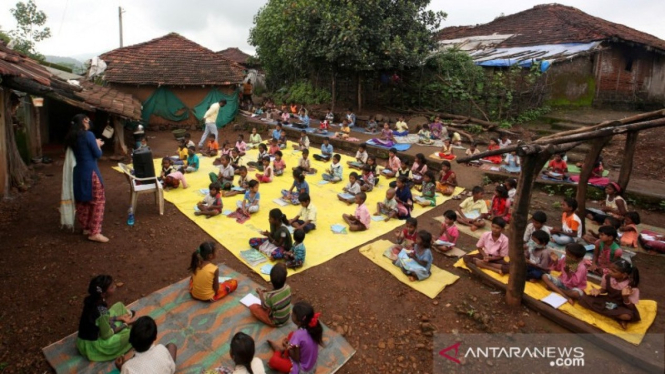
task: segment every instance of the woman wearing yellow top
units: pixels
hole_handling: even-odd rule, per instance
[[[231,293],[237,289],[237,281],[233,279],[227,280],[220,284],[219,279],[219,268],[211,262],[215,257],[216,248],[214,242],[204,242],[197,250],[193,252],[189,269],[192,273],[189,289],[191,294],[194,299],[213,302],[218,300]]]

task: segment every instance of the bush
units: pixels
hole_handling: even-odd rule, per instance
[[[302,81],[294,84],[287,88],[283,88],[277,91],[274,96],[275,103],[288,102],[286,103],[294,102],[300,104],[311,105],[316,104],[329,103],[332,99],[331,93],[324,89],[317,89],[312,86],[310,82],[306,81]]]

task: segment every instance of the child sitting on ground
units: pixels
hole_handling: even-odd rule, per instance
[[[265,237],[261,238],[250,238],[249,243],[250,247],[258,250],[267,256],[272,260],[280,259],[284,259],[284,252],[290,251],[292,247],[292,238],[287,226],[289,221],[279,208],[274,208],[269,213],[269,217],[270,231],[264,231],[260,233]]]
[[[477,142],[474,141],[470,146],[465,152],[466,157],[474,156],[481,153],[479,149],[477,147]],[[481,162],[480,160],[473,160],[468,163],[467,162],[467,166],[479,166]]]
[[[278,122],[275,129],[272,132],[271,136],[271,140],[278,141],[280,140],[282,129],[282,125],[278,120]]]
[[[310,141],[305,130],[301,130],[301,135],[298,141],[298,145],[294,144],[293,147],[295,150],[299,150],[302,151],[308,149],[310,145]]]
[[[368,162],[368,154],[366,150],[366,144],[359,144],[359,148],[355,156],[355,161],[350,161],[346,164],[348,164],[350,168],[361,170],[364,165]]]
[[[431,139],[431,135],[428,124],[424,124],[418,133],[418,144],[426,145],[430,145],[433,144],[433,140]]]
[[[340,182],[343,177],[343,168],[341,162],[340,164],[341,157],[339,154],[335,154],[332,158],[332,162],[329,168],[326,172],[322,174],[322,179],[329,182],[334,183]]]
[[[220,183],[214,182],[209,185],[209,194],[204,197],[203,201],[199,202],[197,206],[198,211],[193,212],[197,216],[203,215],[209,218],[215,216],[221,213],[223,206],[220,194],[221,190]]]
[[[397,180],[395,192],[395,198],[397,202],[398,216],[399,219],[405,219],[410,217],[413,209],[413,199],[410,188],[409,183],[406,177],[399,177]]]
[[[517,191],[516,187],[518,183],[516,179],[512,178],[508,178],[505,182],[504,184],[507,190],[508,198],[511,207],[512,207]]]
[[[501,149],[508,147],[512,142],[508,137],[508,135],[504,133],[505,134],[501,134],[498,144]]]
[[[268,150],[266,145],[262,143],[258,145],[258,154],[256,159],[257,161],[256,162],[252,161],[248,162],[247,165],[252,171],[256,170],[263,171],[263,167],[262,162],[263,157],[269,156]]]
[[[248,147],[252,149],[255,148],[259,147],[259,146],[263,141],[260,135],[260,134],[257,133],[257,129],[253,128],[250,136],[249,137],[249,141],[247,144]]]
[[[418,234],[418,223],[416,219],[412,217],[406,219],[404,229],[395,231],[397,244],[391,247],[394,256],[393,261],[397,258],[397,256],[402,249],[413,250]]]
[[[209,134],[206,142],[202,150],[201,151],[201,155],[209,157],[213,157],[217,155],[219,150],[219,144],[217,143],[215,134]]]
[[[317,154],[313,155],[313,158],[318,161],[328,162],[332,157],[333,155],[333,146],[329,143],[329,139],[330,138],[326,137],[323,139],[323,143],[321,146],[321,154]]]
[[[386,193],[386,196],[383,202],[377,202],[377,210],[374,216],[386,215],[385,221],[386,222],[393,218],[397,218],[398,209],[397,206],[397,202],[395,198],[395,189],[389,188]]]
[[[442,122],[439,116],[436,116],[433,122],[429,125],[429,129],[431,133],[429,137],[433,140],[436,140],[443,139],[448,137],[447,129],[444,127]]]
[[[361,186],[361,191],[366,192],[371,192],[373,189],[375,185],[376,181],[374,176],[371,171],[371,168],[367,165],[366,164],[363,168],[363,172],[359,182]]]
[[[188,148],[187,168],[185,169],[187,173],[191,173],[196,172],[199,168],[199,159],[195,151],[195,146],[194,148],[193,146]]]
[[[447,210],[443,215],[444,218],[438,240],[432,244],[432,248],[441,253],[449,251],[453,249],[459,237],[459,231],[455,223],[457,219],[457,214],[452,210]],[[438,244],[438,242],[442,244]]]
[[[166,189],[176,188],[182,183],[184,190],[188,187],[186,180],[182,172],[176,170],[173,165],[173,161],[170,157],[166,157],[162,159],[162,173],[161,171],[160,179]]]
[[[329,122],[325,117],[320,120],[320,125],[316,132],[317,133],[325,135],[329,134],[328,133],[329,128],[330,124],[330,120]]]
[[[400,166],[395,176],[397,180],[403,177],[407,180],[407,186],[410,190],[412,188],[414,183],[413,180],[413,174],[408,160],[403,161],[405,162],[401,162]],[[397,182],[393,181],[389,183],[389,187],[396,188]]]
[[[278,150],[279,152],[281,148],[279,145],[279,140],[272,139],[271,142],[270,146],[268,149],[268,154],[270,155],[274,155]]]
[[[291,332],[280,344],[268,339],[268,343],[274,352],[268,364],[270,368],[280,373],[298,373],[303,374],[316,372],[319,345],[323,346],[323,328],[319,321],[320,313],[315,313],[311,305],[304,301],[300,301],[293,306],[292,319],[298,328],[295,332]]]
[[[550,231],[552,235],[552,240],[558,244],[563,245],[577,241],[582,235],[582,222],[575,212],[578,205],[576,200],[572,198],[565,198],[562,204],[562,208],[563,212],[562,217],[562,228],[552,228]]]
[[[495,190],[495,194],[491,201],[489,216],[485,218],[490,220],[494,217],[502,217],[508,224],[511,218],[510,207],[510,201],[508,197],[508,191],[504,185],[498,185]]]
[[[177,149],[178,157],[179,160],[181,165],[187,166],[188,148],[186,142],[183,140],[181,140],[178,146],[178,151]]]
[[[367,196],[364,192],[359,192],[355,197],[355,203],[358,205],[353,215],[345,214],[344,213],[342,217],[349,226],[349,230],[353,232],[358,231],[364,231],[369,229],[370,225],[371,217],[369,212],[365,204]]]
[[[263,168],[263,173],[257,173],[255,176],[258,181],[262,183],[268,183],[272,182],[274,174],[273,172],[273,168],[270,164],[271,160],[269,156],[264,156],[262,160]]]
[[[359,177],[357,173],[353,172],[349,176],[349,181],[347,185],[343,188],[343,192],[337,195],[338,200],[345,202],[350,205],[356,201],[356,197],[361,191],[361,187],[359,181],[358,182]],[[351,197],[342,196],[345,194],[353,195]]]
[[[309,194],[309,186],[305,179],[305,174],[297,169],[293,171],[293,183],[290,189],[281,191],[283,200],[290,202],[294,205],[300,205],[298,198],[299,194],[304,193]]]
[[[586,234],[581,237],[587,243],[591,244],[595,244],[599,238],[599,234],[593,230],[589,229]],[[620,222],[615,218],[610,216],[606,216],[602,225],[605,226],[609,226],[614,227],[618,231],[621,226]]]
[[[410,281],[421,281],[430,277],[431,273],[431,268],[433,260],[433,256],[430,248],[431,248],[432,237],[430,233],[424,230],[420,230],[416,238],[413,251],[405,251],[410,259],[412,259],[418,266],[409,265],[405,265],[404,261],[399,258],[393,263],[402,269],[403,273],[407,275]]]
[[[501,163],[503,159],[501,155],[494,155],[492,156],[488,156],[483,158],[482,160],[486,162],[489,162],[495,164],[501,164]],[[500,148],[499,144],[499,140],[495,138],[491,138],[488,147],[488,151],[490,151],[499,150]]]
[[[248,177],[248,170],[246,166],[241,166],[238,170],[238,176],[239,174],[237,185],[238,188],[235,187],[228,191],[224,191],[222,194],[223,197],[229,197],[245,193],[249,188],[249,184],[250,179]]]
[[[137,319],[133,324],[129,337],[129,341],[134,349],[135,353],[130,354],[134,357],[126,359],[122,356],[115,360],[115,364],[121,374],[146,373],[174,374],[176,370],[176,366],[175,362],[177,353],[177,346],[173,343],[169,343],[165,346],[161,344],[153,345],[157,338],[157,326],[154,320],[148,316],[144,316]],[[151,368],[147,372],[145,368]]]
[[[231,154],[229,158],[230,165],[234,168],[234,174],[238,175],[239,171],[238,169],[242,164],[242,159],[240,153],[240,152],[237,148],[233,148],[231,152]]]
[[[554,157],[554,159],[550,161],[546,169],[541,173],[545,176],[552,179],[560,180],[564,180],[568,178],[568,167],[566,161],[563,160],[564,153],[557,153]]]
[[[316,229],[317,209],[311,202],[311,199],[308,193],[304,193],[297,196],[301,206],[299,214],[292,219],[288,221],[291,226],[295,229],[302,229],[306,233]]]
[[[378,131],[378,124],[376,120],[375,121],[375,116],[370,116],[368,121],[367,122],[365,130],[370,133],[374,133]]]
[[[287,269],[285,265],[281,263],[276,263],[270,271],[270,281],[273,287],[272,291],[262,288],[257,288],[256,291],[262,304],[254,304],[249,307],[251,314],[257,319],[267,325],[273,327],[279,327],[288,323],[290,319],[291,309],[291,302],[292,296],[290,286],[286,284],[287,276]]]
[[[440,152],[437,154],[441,159],[448,160],[454,160],[456,157],[453,152],[450,138],[445,138],[443,141],[443,145]]]
[[[513,152],[508,153],[502,163],[501,169],[508,173],[517,174],[521,173],[521,160],[516,151],[511,151]]]
[[[230,142],[227,140],[225,140],[221,147],[220,151],[220,155],[226,155],[230,156],[231,154],[232,147]]]
[[[296,170],[301,172],[305,174],[316,174],[317,170],[316,169],[311,167],[310,161],[308,157],[309,155],[309,149],[303,149],[302,152],[302,156],[299,160],[297,166],[292,169]]]
[[[424,175],[428,170],[428,169],[424,154],[418,153],[415,157],[411,170],[412,177],[414,185],[422,185],[422,179]]]
[[[285,130],[282,129],[280,133],[280,137],[278,141],[278,145],[280,149],[285,149],[287,146],[287,139]]]
[[[485,227],[484,217],[488,216],[488,209],[487,204],[483,198],[483,188],[479,186],[475,186],[472,190],[472,196],[467,198],[459,205],[460,209],[457,211],[458,217],[458,222],[466,226],[470,226],[471,231],[476,231],[477,229]]]
[[[622,234],[620,240],[621,245],[634,248],[638,248],[638,236],[639,238],[637,227],[641,222],[640,216],[638,212],[633,211],[631,212],[627,212],[624,217],[624,224],[619,230]],[[184,179],[183,181],[183,187],[184,185]]]
[[[393,132],[394,136],[407,136],[409,133],[409,129],[408,125],[405,121],[404,116],[400,117],[399,118],[395,125],[395,131]]]
[[[468,264],[472,263],[478,267],[496,272],[502,275],[509,273],[509,265],[504,259],[508,254],[508,238],[502,233],[507,223],[500,217],[494,217],[492,220],[491,231],[483,233],[476,245],[478,253],[473,255],[469,254],[463,256],[464,262]]]
[[[548,289],[553,291],[565,297],[571,305],[579,298],[583,295],[587,285],[587,269],[583,260],[586,250],[581,244],[575,243],[568,243],[565,248],[565,256],[560,260],[556,253],[551,253],[550,257],[553,264],[551,270],[560,272],[560,276],[556,276],[551,274],[543,274],[542,279]]]
[[[281,151],[277,151],[274,155],[273,166],[273,170],[275,175],[278,176],[282,176],[286,168],[286,164],[283,158],[283,155]]]
[[[449,160],[445,160],[441,162],[441,168],[439,180],[436,184],[437,191],[441,193],[445,196],[453,196],[455,189],[458,185],[458,182],[456,178],[456,173],[452,170],[452,166]]]
[[[296,269],[302,267],[304,263],[306,255],[306,249],[304,245],[304,241],[306,234],[303,229],[296,229],[293,236],[294,244],[292,250],[284,253],[285,263],[286,267],[289,268]]]
[[[550,227],[545,225],[547,220],[547,216],[544,212],[540,211],[535,211],[532,215],[530,223],[527,226],[523,235],[524,247],[526,250],[532,240],[532,236],[535,231],[540,230],[545,232],[550,236]]]
[[[386,167],[382,170],[382,174],[386,176],[386,178],[394,178],[401,166],[401,162],[397,154],[397,150],[394,148],[390,148],[389,153],[388,159],[386,163]]]
[[[335,134],[334,138],[339,139],[347,139],[349,136],[351,130],[348,122],[345,118],[342,123],[342,126],[340,130],[336,133]]]
[[[219,277],[219,268],[211,262],[216,258],[216,247],[214,242],[203,242],[192,254],[189,270],[192,274],[189,285],[189,290],[192,298],[202,301],[208,301],[213,302],[221,299],[237,289],[237,281],[233,279],[226,280],[220,284]]]
[[[213,371],[204,371],[205,374],[215,373],[224,374],[265,374],[263,363],[259,357],[255,357],[255,344],[252,337],[242,332],[237,332],[233,337],[230,344],[229,353],[235,365],[233,369],[225,367],[218,368]]]
[[[210,180],[213,182],[218,182],[223,190],[230,190],[232,186],[235,173],[234,169],[230,163],[230,155],[223,154],[220,158],[219,173],[215,174],[214,172],[209,173]]]
[[[525,256],[527,265],[526,280],[533,282],[542,279],[542,276],[549,273],[550,265],[550,258],[551,250],[547,247],[550,240],[550,235],[546,232],[542,230],[535,230],[532,234],[528,244],[526,244]]]
[[[432,206],[436,206],[436,186],[434,182],[434,171],[427,171],[424,176],[422,184],[422,196],[414,199],[420,206],[425,207]]]
[[[600,289],[592,288],[588,295],[583,295],[579,300],[580,305],[586,308],[608,317],[615,319],[625,331],[629,322],[638,322],[641,320],[639,312],[636,307],[639,302],[639,273],[638,269],[625,259],[618,259],[611,264],[606,275],[602,278]]]
[[[610,266],[614,261],[621,258],[623,253],[621,248],[617,241],[617,232],[615,228],[611,226],[601,226],[598,230],[599,239],[594,244],[593,258],[589,270],[590,271],[599,275],[606,275]]]
[[[239,134],[236,142],[235,145],[234,149],[237,150],[239,156],[245,156],[247,149],[247,145],[244,141],[244,138],[242,134]]]
[[[244,215],[249,216],[250,214],[258,212],[260,203],[259,182],[255,180],[251,180],[248,184],[249,189],[245,192],[243,200],[240,200],[236,202],[237,207]]]

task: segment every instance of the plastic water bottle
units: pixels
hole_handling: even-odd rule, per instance
[[[128,215],[127,224],[131,227],[133,227],[135,222],[135,219],[132,207],[130,207],[128,211]]]

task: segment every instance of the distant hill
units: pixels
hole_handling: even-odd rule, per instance
[[[72,69],[76,73],[81,73],[85,70],[84,63],[76,59],[70,57],[66,57],[46,55],[45,57],[46,61],[68,67]]]

